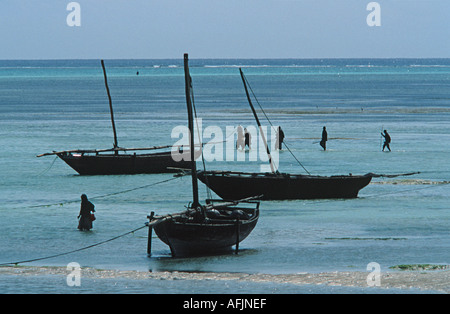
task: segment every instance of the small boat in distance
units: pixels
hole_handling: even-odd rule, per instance
[[[309,175],[280,173],[273,163],[270,153],[269,147],[262,131],[262,127],[252,102],[247,86],[247,81],[241,69],[239,69],[244,86],[248,102],[260,131],[261,136],[267,152],[272,173],[253,173],[222,171],[203,171],[198,173],[198,178],[219,196],[226,199],[240,199],[255,196],[261,196],[261,200],[281,200],[304,199],[356,198],[360,190],[369,184],[373,176],[372,174],[360,175],[352,175],[318,176],[312,175],[307,171]]]
[[[180,257],[219,254],[230,251],[234,245],[237,253],[240,244],[252,231],[255,227],[259,218],[259,202],[249,200],[233,201],[229,202],[222,200],[215,201],[206,199],[206,205],[199,204],[196,163],[194,159],[195,148],[194,144],[193,109],[191,98],[192,81],[189,73],[188,60],[188,55],[184,54],[184,60],[186,98],[190,136],[189,140],[191,157],[190,162],[191,169],[193,200],[185,211],[180,213],[155,217],[152,213],[149,217],[149,228],[147,253],[151,256],[151,241],[153,228],[160,240],[169,246],[173,257]],[[238,204],[242,202],[249,204],[250,209]]]
[[[108,175],[131,174],[173,173],[178,172],[182,169],[190,169],[190,164],[189,160],[190,156],[190,151],[180,151],[180,147],[173,147],[170,145],[145,148],[123,148],[118,146],[117,134],[114,119],[114,115],[104,62],[105,61],[101,60],[105,84],[109,102],[111,120],[114,137],[114,147],[110,149],[79,149],[60,151],[55,151],[38,155],[37,157],[52,155],[56,155],[81,175]],[[157,153],[146,153],[140,154],[136,152],[140,151],[162,149],[166,149],[171,148],[171,150]],[[201,155],[197,153],[196,158]]]

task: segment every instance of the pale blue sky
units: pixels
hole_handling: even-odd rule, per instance
[[[381,27],[369,27],[365,20],[370,12],[365,9],[370,0],[120,0],[78,0],[81,7],[81,27],[69,27],[66,22],[68,0],[0,0],[0,59],[57,59],[140,58],[144,59],[165,58],[180,58],[184,52],[189,52],[191,58],[290,58],[421,57],[450,57],[450,0],[378,0],[381,7]]]

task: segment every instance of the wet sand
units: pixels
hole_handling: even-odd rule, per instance
[[[103,270],[91,268],[81,268],[81,274],[83,278],[89,278],[98,280],[105,279],[113,279],[142,280],[150,279],[157,280],[222,281],[231,281],[261,283],[268,283],[298,285],[300,286],[309,285],[319,285],[347,287],[367,288],[367,292],[370,293],[370,288],[367,282],[368,272],[353,271],[345,272],[306,273],[290,274],[256,274],[234,273],[192,272],[153,272],[133,271],[111,270]],[[424,271],[419,270],[415,271],[394,271],[381,273],[380,278],[380,285],[375,288],[386,289],[386,293],[389,293],[389,289],[403,289],[407,294],[409,289],[417,289],[423,291],[433,291],[441,293],[450,293],[450,270]],[[70,272],[64,267],[38,267],[19,266],[15,267],[0,267],[0,275],[33,276],[43,276],[50,275],[67,276]]]

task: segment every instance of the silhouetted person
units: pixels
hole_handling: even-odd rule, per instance
[[[385,141],[383,145],[382,152],[387,147],[389,151],[391,151],[390,146],[391,138],[387,131],[385,130],[384,129],[384,134],[382,133],[380,134],[384,137]]]
[[[322,133],[322,138],[320,142],[320,146],[325,150],[326,150],[326,143],[328,139],[327,134],[326,128],[324,125]]]
[[[78,216],[79,222],[78,229],[81,230],[90,230],[92,227],[92,221],[91,213],[95,212],[94,205],[90,202],[85,194],[81,194],[81,205],[80,212]]]
[[[276,143],[275,147],[280,150],[282,149],[282,145],[285,137],[284,133],[280,126],[279,125],[277,132]]]
[[[237,128],[237,136],[236,147],[237,149],[242,148],[240,149],[245,149],[245,143],[244,134],[242,126],[239,125]]]
[[[251,134],[247,131],[246,127],[244,131],[245,143],[245,148],[247,145],[250,151],[251,148]]]

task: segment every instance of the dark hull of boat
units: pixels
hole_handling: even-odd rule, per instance
[[[315,199],[352,198],[357,198],[359,191],[370,183],[372,176],[368,175],[352,176],[318,176],[296,175],[280,174],[282,175],[266,174],[236,173],[222,172],[198,172],[198,178],[219,196],[225,199],[235,200],[262,195],[262,200]]]
[[[57,155],[80,175],[108,175],[131,174],[173,173],[180,171],[173,168],[181,168],[190,169],[190,162],[184,160],[178,161],[174,161],[169,151],[164,153],[148,154],[107,154],[89,155],[62,153]]]
[[[182,257],[204,255],[215,254],[230,251],[234,245],[244,240],[252,231],[256,226],[259,216],[259,211],[254,217],[249,220],[239,220],[239,228],[236,220],[210,220],[205,223],[196,223],[173,219],[164,222],[154,226],[155,233],[163,242],[169,246],[173,257]]]

